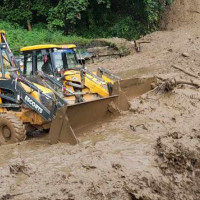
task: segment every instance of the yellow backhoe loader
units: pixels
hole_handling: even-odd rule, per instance
[[[95,122],[101,120],[115,112],[123,110],[128,110],[129,106],[128,98],[135,97],[140,95],[150,90],[151,90],[151,83],[157,81],[153,78],[137,78],[122,80],[117,76],[113,74],[109,71],[103,68],[98,68],[97,72],[91,72],[84,67],[83,61],[78,59],[76,52],[76,45],[72,44],[62,45],[46,44],[48,45],[39,45],[24,47],[20,49],[24,56],[24,64],[22,72],[26,78],[34,82],[41,84],[59,94],[62,98],[66,100],[68,106],[66,106],[67,110],[66,112],[68,117],[69,124],[66,125],[58,120],[53,122],[64,126],[68,128],[70,123],[70,130],[73,132],[78,133],[82,128]],[[51,138],[55,138],[54,141],[57,141],[59,137],[63,141],[65,141],[64,129],[60,132],[60,136],[56,135],[54,128],[58,126],[55,125],[50,132]]]
[[[20,75],[18,66],[12,53],[8,45],[6,40],[6,36],[4,31],[0,31],[0,144],[4,144],[22,141],[25,140],[27,130],[34,129],[49,129],[57,108],[63,105],[59,102],[58,102],[54,94],[51,90],[40,85],[34,83],[34,84],[27,80],[22,76]]]
[[[69,45],[60,46],[54,45],[42,45],[23,48],[24,56],[24,67],[22,71],[17,64],[6,40],[5,32],[0,31],[1,40],[0,47],[0,65],[1,69],[0,88],[0,143],[9,143],[24,140],[26,136],[26,128],[33,127],[37,129],[45,129],[49,130],[49,135],[48,139],[51,143],[64,142],[72,144],[77,144],[79,140],[77,136],[83,129],[89,127],[95,123],[113,115],[129,108],[129,104],[127,96],[137,96],[150,90],[151,88],[150,84],[156,80],[154,78],[121,80],[116,76],[103,69],[99,69],[97,73],[91,73],[79,64],[75,53],[75,45]],[[111,79],[104,75],[107,74],[114,79]],[[70,56],[65,55],[69,52]]]
[[[129,95],[136,96],[141,94],[145,92],[145,90],[149,90],[149,87],[145,87],[152,81],[152,78],[142,79],[129,79],[123,80],[106,69],[99,67],[97,72],[91,72],[84,67],[82,60],[78,59],[76,52],[76,45],[72,44],[62,45],[47,44],[49,45],[38,45],[25,47],[21,48],[21,52],[23,53],[24,57],[24,65],[22,70],[23,76],[30,80],[44,85],[60,93],[61,96],[66,100],[69,105],[94,100],[111,97],[114,93],[114,85],[119,84],[122,90],[130,90]]]

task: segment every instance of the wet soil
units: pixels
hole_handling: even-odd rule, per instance
[[[130,111],[122,112],[120,116],[109,120],[105,123],[96,124],[92,130],[85,131],[81,139],[81,143],[75,146],[64,144],[49,145],[46,141],[41,138],[30,139],[24,142],[0,147],[0,200],[10,199],[17,200],[78,199],[89,200],[93,199],[152,200],[196,200],[200,199],[200,115],[200,89],[185,85],[179,85],[173,91],[167,92],[154,90],[137,98],[130,100],[131,106]],[[174,27],[173,30],[161,31],[145,36],[144,40],[150,41],[152,43],[142,44],[141,53],[133,53],[128,57],[112,60],[101,65],[125,77],[158,75],[166,78],[173,77],[183,80],[200,81],[170,67],[174,64],[195,73],[198,77],[200,70],[200,23],[196,17],[191,16],[188,24],[186,19],[180,25],[167,24]],[[185,1],[177,0],[171,9],[175,10],[179,4],[183,5]],[[191,0],[191,5],[200,10],[198,6],[199,0]],[[89,65],[90,70],[96,69],[98,65]],[[188,5],[183,10],[188,10]]]

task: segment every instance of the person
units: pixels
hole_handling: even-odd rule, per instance
[[[42,68],[41,68],[44,73],[48,74],[52,74],[52,68],[50,58],[46,55],[44,55],[43,58],[44,64],[42,66]]]

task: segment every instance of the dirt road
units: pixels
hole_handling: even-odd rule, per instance
[[[19,200],[76,199],[89,200],[93,199],[156,200],[181,200],[185,199],[195,200],[200,199],[200,95],[200,89],[185,85],[181,85],[169,92],[153,91],[138,98],[131,100],[131,109],[127,112],[122,113],[121,116],[102,124],[97,124],[93,130],[85,132],[81,144],[74,146],[64,144],[50,145],[39,139],[26,141],[21,143],[0,147],[0,200],[8,199]],[[200,76],[200,15],[196,12],[187,12],[192,10],[200,11],[199,0],[176,0],[172,8],[168,10],[168,17],[163,25],[169,30],[156,32],[147,36],[143,39],[152,42],[147,44],[142,44],[141,53],[135,53],[127,57],[111,61],[101,65],[115,72],[119,73],[124,77],[158,75],[164,78],[168,77],[183,80],[200,82],[199,80],[189,76],[170,66],[174,64]],[[182,8],[182,12],[174,12]],[[96,68],[96,64],[89,68]]]

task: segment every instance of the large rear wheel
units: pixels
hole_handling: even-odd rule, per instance
[[[14,115],[8,114],[0,114],[0,144],[9,144],[18,142],[22,141],[26,139],[26,131],[25,127],[20,119]]]

